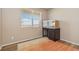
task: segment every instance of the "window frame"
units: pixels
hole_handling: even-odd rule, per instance
[[[41,20],[42,21],[41,15],[42,17],[41,12],[37,12],[35,11],[29,12],[30,14],[31,15],[32,15],[32,16],[30,16],[31,17],[32,17],[31,22],[33,24],[29,25],[22,25],[22,13],[27,13],[28,11],[23,11],[21,14],[21,27],[24,27],[22,28],[26,27],[41,27],[39,26],[43,24],[42,23]],[[38,20],[39,24],[36,25],[38,26],[35,26],[34,22],[33,17],[33,15],[32,14],[34,14],[35,13],[39,14],[39,22]],[[39,23],[41,22],[41,24]]]

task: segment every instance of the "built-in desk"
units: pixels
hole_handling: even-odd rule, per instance
[[[48,27],[43,27],[43,37],[45,37],[45,36],[49,38],[50,40],[54,40],[55,41],[60,40],[60,28]]]

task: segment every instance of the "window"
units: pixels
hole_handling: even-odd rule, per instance
[[[21,15],[21,25],[24,27],[39,27],[40,21],[40,14],[33,13],[27,12],[23,12]]]
[[[32,18],[33,16],[32,21],[33,19],[33,25],[34,27],[38,27],[39,25],[40,20],[40,16],[38,15],[33,15]]]

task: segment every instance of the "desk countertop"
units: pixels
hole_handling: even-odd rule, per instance
[[[42,28],[51,29],[61,29],[58,27],[44,27]]]

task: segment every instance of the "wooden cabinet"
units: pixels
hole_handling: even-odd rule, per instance
[[[47,36],[50,40],[54,40],[55,41],[60,40],[60,28],[43,28],[43,36]]]
[[[48,38],[52,40],[55,40],[55,32],[54,34],[55,30],[51,29],[48,29]]]
[[[58,40],[60,39],[60,29],[55,29],[55,39]]]

